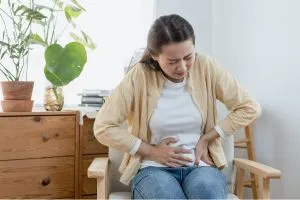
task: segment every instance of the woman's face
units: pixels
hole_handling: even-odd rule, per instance
[[[174,82],[182,82],[187,75],[189,70],[192,66],[194,64],[195,58],[194,46],[192,40],[187,40],[182,42],[163,45],[161,49],[161,53],[157,56],[153,56],[153,59],[157,61],[161,67],[161,68],[169,80],[173,81]]]

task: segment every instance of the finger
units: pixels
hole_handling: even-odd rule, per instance
[[[161,141],[161,143],[163,143],[167,145],[171,144],[172,143],[176,143],[177,142],[176,138],[172,137],[168,137],[170,138],[166,138]]]
[[[206,156],[202,159],[203,161],[204,162],[209,165],[213,165],[214,164],[211,159],[207,156]]]
[[[192,159],[181,155],[176,154],[171,157],[174,159],[175,159],[187,162],[193,162],[193,160]]]
[[[175,149],[174,147],[174,152],[178,154],[183,153],[190,153],[191,155],[192,151],[191,150],[182,148],[180,147],[176,147]]]
[[[195,158],[194,165],[197,166],[199,165],[201,155],[197,155],[196,153]]]

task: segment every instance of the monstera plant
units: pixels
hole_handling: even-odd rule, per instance
[[[44,71],[46,78],[52,83],[57,86],[64,86],[66,85],[79,76],[82,71],[87,59],[86,51],[83,45],[77,42],[71,42],[65,46],[65,48],[61,47],[59,44],[55,44],[51,45],[46,49],[45,53],[45,57],[46,65]]]
[[[77,0],[64,1],[60,0],[53,0],[53,5],[49,7],[42,5],[35,5],[35,9],[47,16],[39,21],[35,21],[37,25],[42,25],[43,31],[43,35],[36,33],[35,38],[36,44],[44,45],[45,49],[44,57],[45,61],[44,73],[46,78],[50,83],[45,89],[44,98],[44,106],[47,111],[58,111],[63,108],[64,102],[62,87],[68,84],[80,75],[87,60],[87,56],[85,46],[92,49],[96,48],[90,37],[80,29],[81,37],[74,32],[79,30],[75,23],[76,18],[85,10],[79,3]],[[67,28],[74,30],[70,34],[71,38],[76,41],[66,44],[65,47],[59,44],[59,39]],[[66,23],[66,25],[62,30],[58,30],[57,22],[63,23],[62,17]],[[61,14],[65,14],[63,18]]]
[[[50,111],[57,110],[61,110],[63,106],[64,100],[62,91],[62,87],[68,84],[72,81],[79,76],[82,71],[87,60],[87,56],[86,51],[83,45],[77,42],[72,42],[67,44],[64,48],[58,44],[55,44],[48,46],[45,52],[45,58],[46,64],[44,70],[45,75],[47,79],[51,82],[50,86],[46,88],[44,102],[45,109]]]

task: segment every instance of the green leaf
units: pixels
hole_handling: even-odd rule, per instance
[[[86,11],[85,8],[80,5],[77,0],[71,0],[73,4],[74,4],[81,9],[81,10]]]
[[[7,52],[7,48],[2,54],[0,58],[0,60],[3,59],[3,58]]]
[[[54,9],[43,5],[40,5],[36,4],[35,7],[36,10],[44,10],[44,9],[52,12],[55,11]]]
[[[35,19],[36,20],[40,20],[45,18],[47,17],[40,12],[36,10],[34,10],[25,6],[26,5],[20,5],[22,6],[18,6],[16,10],[14,12],[15,15],[25,16],[27,20]]]
[[[14,15],[18,15],[16,14],[20,11],[26,12],[27,8],[26,6],[22,5],[20,7],[19,5],[16,9],[16,10],[13,11]]]
[[[44,21],[42,20],[37,20],[33,19],[32,22],[32,23],[39,24],[43,26],[46,26],[48,24]]]
[[[16,55],[11,55],[10,58],[18,58],[18,56]]]
[[[37,34],[31,34],[29,37],[29,42],[28,40],[29,44],[39,44],[43,46],[47,46],[47,43]]]
[[[91,49],[94,50],[95,50],[97,46],[92,40],[89,36],[82,31],[80,32],[83,34],[83,38],[82,38],[74,33],[70,33],[70,35],[75,41],[80,43],[86,47]]]
[[[60,8],[63,9],[64,2],[60,0],[53,0],[53,1],[55,4],[56,5]]]
[[[8,43],[1,41],[0,42],[1,45],[10,46]]]
[[[48,46],[45,52],[45,56],[46,64],[44,71],[46,78],[52,83],[57,86],[61,86],[66,85],[76,78],[80,75],[87,60],[86,50],[82,44],[76,42],[72,42],[68,44],[64,48],[57,44],[55,44]]]
[[[82,12],[82,9],[80,9],[70,5],[69,5],[65,7],[64,12],[65,10],[65,14],[68,20],[69,17],[70,18],[74,19],[78,17]]]
[[[49,71],[47,65],[44,67],[44,73],[47,79],[48,80],[52,83],[57,86],[61,86],[64,85],[64,81],[63,83],[62,81],[56,74]]]
[[[28,20],[41,20],[47,17],[41,13],[37,11],[33,11],[31,10],[28,14],[26,18]]]

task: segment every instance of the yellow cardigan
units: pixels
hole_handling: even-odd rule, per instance
[[[138,62],[127,74],[123,81],[118,85],[104,105],[102,106],[97,115],[94,126],[94,132],[95,136],[99,142],[107,146],[118,149],[125,152],[124,157],[119,169],[122,174],[120,181],[125,184],[128,185],[140,168],[141,156],[137,155],[130,155],[129,152],[139,137],[146,143],[151,140],[151,133],[148,127],[150,117],[159,98],[166,79],[162,72],[153,70],[144,64]],[[226,136],[234,133],[239,129],[246,126],[259,117],[261,110],[260,105],[253,99],[249,95],[245,89],[228,73],[218,66],[214,60],[207,56],[196,54],[195,62],[189,71],[187,79],[187,87],[191,94],[194,102],[202,115],[203,121],[201,130],[204,134],[209,131],[217,124],[218,124]],[[215,165],[219,168],[222,168],[228,164],[219,138],[210,143],[208,148]],[[224,103],[231,112],[225,119],[217,122],[217,110],[216,101],[217,99]],[[127,118],[129,129],[125,130],[119,127]]]

